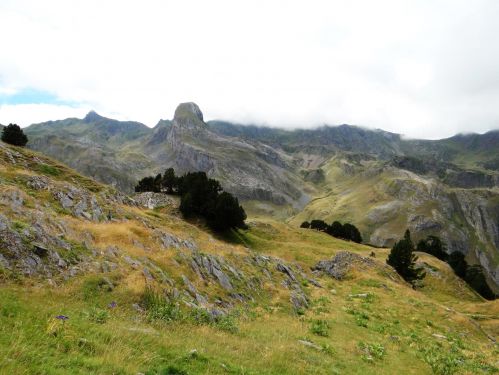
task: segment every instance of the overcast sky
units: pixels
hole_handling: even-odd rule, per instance
[[[410,137],[439,138],[462,132],[482,132],[499,127],[499,1],[494,0],[329,1],[185,1],[104,1],[0,0],[0,123],[16,122],[22,126],[41,121],[84,116],[91,108],[108,117],[140,121],[153,127],[160,118],[171,119],[177,103],[194,100],[201,108],[206,118],[289,127],[311,127],[323,124],[354,124],[402,133]]]

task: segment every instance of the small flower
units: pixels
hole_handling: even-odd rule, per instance
[[[54,318],[64,321],[69,319],[69,317],[64,315],[59,315]]]
[[[117,307],[117,303],[114,301],[112,301],[108,306],[109,308],[113,308]]]

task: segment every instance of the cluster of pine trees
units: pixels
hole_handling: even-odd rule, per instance
[[[414,283],[418,280],[422,279],[425,275],[423,270],[416,268],[415,264],[418,258],[413,252],[414,250],[428,253],[449,264],[456,275],[464,280],[472,288],[482,296],[487,299],[495,299],[496,296],[487,283],[484,271],[482,265],[468,265],[463,254],[457,251],[450,254],[446,252],[447,246],[439,237],[431,235],[419,241],[415,250],[411,238],[409,230],[406,230],[404,238],[396,243],[393,247],[386,262],[394,267],[399,274],[408,282]]]
[[[19,126],[15,124],[10,124],[3,128],[1,138],[2,141],[9,144],[22,147],[26,145],[28,141],[27,137]]]
[[[358,243],[362,243],[362,237],[359,230],[352,224],[348,223],[342,224],[338,221],[334,221],[330,226],[322,220],[315,219],[310,222],[306,221],[299,226],[302,228],[313,229],[325,232],[330,235],[334,237],[352,241]]]
[[[152,176],[146,177],[139,181],[135,189],[136,192],[153,192],[169,194],[175,194],[181,196],[180,210],[185,217],[199,216],[205,218],[208,225],[213,229],[217,231],[225,231],[229,229],[246,228],[245,222],[246,214],[243,208],[239,204],[238,199],[228,192],[224,192],[219,182],[214,179],[208,178],[205,172],[196,172],[188,173],[182,176],[176,176],[173,168],[168,168],[163,175]]]

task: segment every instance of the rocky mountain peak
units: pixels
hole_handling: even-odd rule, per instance
[[[83,121],[88,123],[90,122],[94,122],[99,120],[103,118],[93,110],[92,110],[84,117]]]
[[[192,102],[183,103],[179,104],[175,111],[174,118],[174,122],[175,122],[181,125],[185,125],[189,126],[196,125],[204,125],[203,115],[198,105]]]

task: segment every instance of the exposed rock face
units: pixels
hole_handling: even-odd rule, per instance
[[[179,104],[175,111],[174,117],[174,121],[178,124],[185,127],[195,128],[197,126],[205,126],[202,113],[198,105],[192,102],[188,102]]]
[[[162,193],[146,192],[141,193],[133,194],[133,200],[137,202],[138,205],[149,209],[154,209],[159,207],[170,206],[175,206],[175,202],[173,198]]]
[[[167,140],[170,150],[162,158],[169,161],[169,165],[173,165],[178,172],[203,171],[209,175],[222,181],[224,188],[242,199],[268,200],[278,204],[290,203],[295,205],[303,202],[302,198],[305,194],[298,188],[299,184],[294,176],[286,170],[291,169],[290,160],[286,161],[283,155],[272,148],[259,143],[249,143],[245,141],[212,133],[203,121],[202,114],[198,106],[193,103],[183,103],[177,108]]]
[[[160,244],[162,248],[166,249],[173,248],[178,249],[185,248],[191,250],[197,250],[197,246],[194,242],[189,240],[181,239],[174,235],[157,229],[154,233]]]
[[[372,268],[377,268],[393,279],[400,279],[396,276],[396,272],[390,267],[385,264],[380,263],[369,257],[364,257],[348,251],[341,251],[334,256],[331,260],[324,260],[317,263],[312,270],[322,272],[338,280],[344,279],[350,270],[354,267],[359,269]]]

